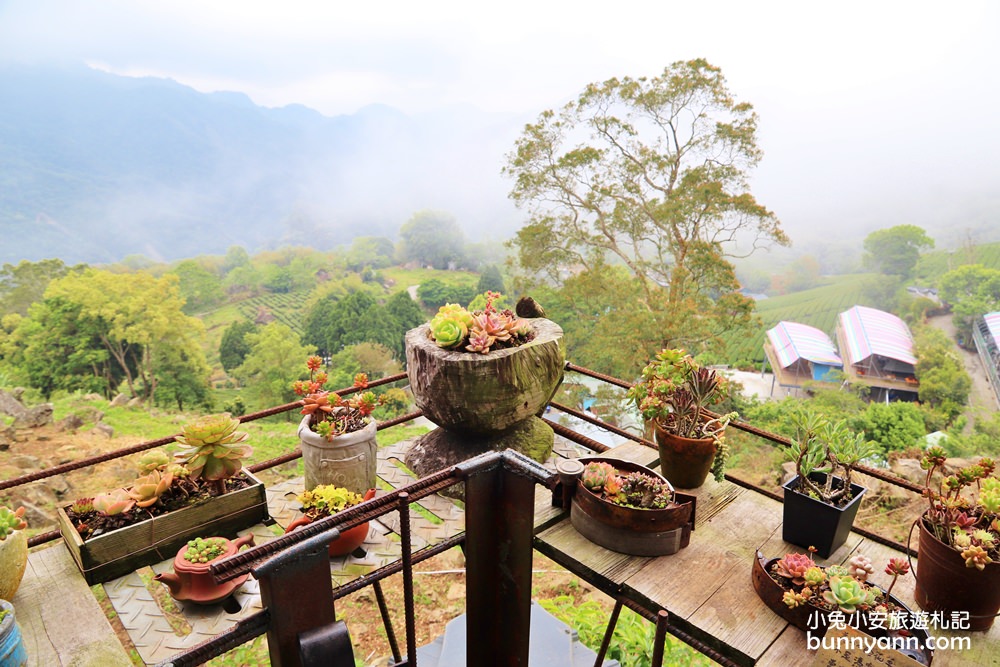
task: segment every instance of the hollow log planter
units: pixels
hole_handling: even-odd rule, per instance
[[[80,536],[63,507],[57,509],[57,521],[65,544],[88,584],[102,583],[134,571],[139,568],[173,558],[177,551],[189,540],[197,536],[212,535],[235,537],[237,532],[269,519],[264,484],[245,469],[240,473],[252,482],[249,486],[176,510],[84,540]]]
[[[407,375],[417,408],[440,428],[420,438],[407,457],[407,464],[419,474],[427,474],[487,451],[512,448],[542,463],[551,453],[554,435],[550,427],[538,418],[562,382],[565,363],[565,347],[561,326],[544,318],[528,319],[535,334],[532,340],[518,347],[495,350],[485,354],[443,349],[431,338],[428,323],[411,330],[405,336]]]

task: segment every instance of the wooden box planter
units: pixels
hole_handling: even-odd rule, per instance
[[[222,536],[235,537],[236,533],[269,518],[264,484],[245,469],[241,472],[253,483],[249,486],[217,497],[96,536],[83,541],[63,508],[59,508],[57,519],[64,542],[89,585],[102,583],[149,565],[173,558],[179,548],[189,540],[201,536]]]
[[[851,483],[851,499],[846,505],[839,507],[829,504],[797,491],[799,477],[795,476],[784,485],[783,522],[782,540],[806,548],[815,547],[820,557],[827,558],[845,542],[851,530],[866,489],[859,485]],[[825,483],[826,473],[813,473],[809,478],[818,483]],[[834,477],[834,488],[840,488],[843,483],[840,478]]]

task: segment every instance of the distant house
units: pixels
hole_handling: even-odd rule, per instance
[[[982,363],[993,390],[995,399],[1000,406],[1000,312],[993,312],[985,315],[979,320],[973,330],[973,338]]]
[[[844,370],[853,381],[861,381],[877,390],[881,397],[888,401],[892,397],[910,399],[914,398],[919,388],[919,383],[915,376],[916,359],[912,334],[904,321],[890,313],[869,307],[855,306],[838,316],[837,333],[838,346],[845,363]],[[900,392],[909,395],[901,397]]]
[[[833,380],[833,372],[843,368],[843,363],[830,337],[824,332],[814,327],[796,322],[782,321],[766,333],[764,352],[773,370],[775,379],[782,387],[802,388],[807,382],[828,382]]]

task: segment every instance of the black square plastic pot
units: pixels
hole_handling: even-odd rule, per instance
[[[783,537],[784,541],[806,548],[813,546],[820,557],[826,558],[846,541],[851,530],[866,487],[851,483],[851,501],[840,508],[796,491],[800,477],[796,476],[784,484]],[[809,478],[819,484],[825,483],[827,475],[823,473],[812,473]],[[834,488],[842,488],[844,482],[838,477],[834,477]]]

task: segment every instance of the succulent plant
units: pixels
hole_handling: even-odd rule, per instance
[[[201,538],[200,537],[189,541],[183,558],[191,563],[200,564],[207,563],[222,555],[226,550],[226,540],[223,538]]]
[[[899,576],[904,576],[910,572],[910,566],[908,561],[902,558],[890,558],[884,572],[893,577],[891,582],[886,592],[887,599]]]
[[[807,568],[803,574],[803,579],[806,586],[815,589],[827,581],[827,573],[821,568],[817,566]]]
[[[6,506],[0,506],[0,542],[4,541],[7,537],[11,535],[16,531],[27,528],[27,523],[23,518],[25,510],[23,506],[16,510],[12,510]]]
[[[640,508],[663,509],[672,499],[671,488],[660,480],[638,471],[634,471],[624,476],[621,481],[621,487],[616,501],[624,505]]]
[[[605,483],[608,478],[617,474],[616,470],[612,465],[605,462],[590,462],[585,467],[580,480],[587,489],[596,493],[602,491]]]
[[[782,576],[790,579],[796,584],[801,585],[805,583],[805,574],[807,570],[816,566],[815,562],[808,555],[795,553],[789,553],[776,563],[776,573]]]
[[[874,566],[869,558],[861,554],[856,554],[850,558],[848,565],[849,575],[861,582],[867,581],[869,575],[874,573]]]
[[[845,419],[833,422],[810,410],[802,409],[793,415],[792,421],[796,434],[791,445],[783,449],[786,458],[795,463],[799,492],[813,496],[828,504],[840,505],[850,499],[853,471],[863,460],[876,456],[881,452],[874,442],[866,440],[863,433],[852,433]],[[817,482],[809,476],[814,472],[826,473],[825,482]],[[835,477],[841,480],[841,486],[835,485]]]
[[[94,511],[93,498],[87,497],[77,499],[71,504],[70,508],[75,514],[80,515],[87,514]]]
[[[823,601],[835,606],[840,610],[846,613],[852,613],[860,606],[874,604],[878,597],[878,590],[872,587],[867,588],[858,580],[848,576],[842,577],[831,577],[829,581],[829,589],[823,593]]]
[[[310,415],[309,425],[312,431],[329,440],[341,434],[358,430],[365,427],[369,422],[368,418],[374,410],[385,402],[385,395],[377,395],[370,391],[360,392],[349,399],[344,399],[337,394],[322,389],[328,379],[326,374],[317,372],[322,360],[314,356],[306,360],[310,373],[310,380],[293,382],[293,389],[298,395],[303,396],[303,407],[301,414]],[[357,373],[354,379],[354,388],[365,389],[368,385],[368,376],[363,373]]]
[[[114,516],[129,511],[135,504],[135,500],[123,489],[116,489],[111,492],[95,496],[92,503],[94,509],[108,516]]]
[[[303,506],[303,510],[314,510],[313,515],[318,516],[323,516],[335,514],[342,510],[360,503],[364,499],[361,495],[345,488],[326,484],[328,485],[319,485],[298,495],[297,499]]]
[[[183,461],[188,469],[191,477],[195,479],[201,478],[214,483],[218,494],[225,493],[224,480],[238,473],[242,466],[242,459],[251,453],[251,447],[242,444],[248,437],[247,433],[237,431],[239,420],[232,418],[229,412],[220,414],[203,416],[192,422],[185,425],[180,435],[175,440],[188,447],[177,454],[179,460]]]
[[[930,504],[923,517],[925,526],[942,542],[960,552],[968,567],[983,570],[987,564],[1000,561],[1000,480],[995,477],[996,464],[993,459],[983,458],[977,463],[958,470],[954,474],[943,477],[936,488],[931,484],[935,473],[941,471],[946,463],[946,452],[940,447],[927,448],[920,465],[926,472],[924,495]]]
[[[430,336],[439,347],[484,354],[499,347],[510,347],[525,343],[531,336],[531,325],[507,309],[498,310],[494,303],[503,298],[499,293],[489,291],[477,299],[485,302],[483,309],[472,312],[457,304],[447,304],[439,308],[438,312],[429,322]]]
[[[137,462],[139,475],[146,475],[155,470],[165,470],[167,466],[171,463],[171,458],[164,450],[157,448],[142,453]]]
[[[168,472],[162,473],[158,470],[154,469],[146,475],[138,478],[134,481],[128,495],[135,500],[138,507],[144,508],[154,505],[173,482],[173,476]]]

